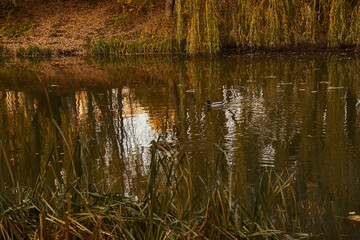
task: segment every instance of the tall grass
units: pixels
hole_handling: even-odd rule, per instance
[[[119,56],[127,54],[141,54],[164,53],[171,53],[182,52],[181,45],[177,44],[176,39],[168,39],[161,42],[157,42],[151,39],[139,40],[126,41],[121,38],[113,38],[108,41],[99,40],[99,41],[93,43],[89,38],[85,46],[86,49],[90,55],[99,56]]]
[[[235,188],[237,179],[232,177],[224,179],[217,174],[217,164],[207,166],[208,176],[206,180],[191,169],[192,162],[186,155],[165,153],[152,149],[146,189],[140,198],[125,197],[124,193],[114,193],[100,183],[92,185],[87,167],[87,161],[94,160],[99,149],[91,143],[91,138],[79,132],[75,137],[70,137],[75,133],[70,129],[65,129],[54,120],[42,125],[50,132],[46,135],[48,144],[42,168],[35,185],[31,188],[23,186],[19,183],[17,173],[13,171],[13,165],[1,141],[0,143],[0,159],[2,164],[1,173],[7,172],[10,182],[0,177],[0,239],[158,239],[182,239],[186,238],[215,239],[259,238],[264,239],[282,239],[288,237],[288,233],[300,231],[297,221],[295,197],[291,187],[291,176],[286,177],[273,171],[264,171],[253,202],[247,202],[239,196],[239,191]],[[60,154],[57,147],[60,140],[62,142],[64,154]],[[49,117],[53,118],[51,108]],[[225,153],[218,156],[226,157]]]
[[[31,45],[26,48],[21,47],[16,50],[16,55],[19,57],[28,57],[35,58],[46,57],[50,57],[52,54],[52,52],[50,48],[43,48],[36,45]]]

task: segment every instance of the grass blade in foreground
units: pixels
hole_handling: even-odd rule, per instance
[[[93,155],[87,153],[92,152],[91,146],[85,136],[79,135],[72,146],[67,147],[72,150],[72,154],[64,154],[63,158],[64,166],[70,166],[65,176],[46,169],[33,189],[14,186],[13,196],[8,197],[6,192],[1,192],[0,201],[0,235],[2,239],[60,239],[64,238],[93,239],[183,239],[187,238],[214,239],[242,239],[246,238],[265,239],[289,239],[289,234],[300,230],[296,223],[296,204],[293,192],[291,188],[290,179],[271,171],[267,171],[263,174],[253,206],[245,207],[240,196],[235,196],[233,188],[235,179],[222,180],[217,176],[213,175],[204,180],[192,171],[190,162],[186,156],[158,152],[154,148],[152,152],[147,187],[143,197],[139,201],[117,194],[111,194],[107,189],[99,190],[89,188],[89,181],[85,162]],[[61,176],[67,179],[57,180],[62,186],[50,186],[44,179],[44,175],[57,179]],[[61,136],[59,141],[71,138],[64,133],[56,123],[55,131]],[[60,158],[57,151],[51,151],[49,161]],[[45,168],[52,168],[52,164],[48,164]],[[216,174],[216,169],[210,169],[212,173]],[[200,183],[201,193],[197,190]],[[14,175],[14,180],[16,184],[16,175]],[[18,202],[11,200],[18,198]]]

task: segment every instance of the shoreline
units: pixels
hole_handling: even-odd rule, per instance
[[[55,52],[49,48],[38,48],[49,52],[44,54],[40,53],[30,54],[23,53],[18,55],[18,51],[7,47],[6,43],[2,45],[0,44],[5,50],[5,54],[1,55],[1,47],[0,50],[0,59],[11,58],[11,59],[34,58],[48,58],[71,57],[88,57],[111,58],[116,58],[126,56],[143,56],[170,55],[174,55],[192,57],[215,57],[233,55],[245,55],[286,54],[295,54],[318,53],[360,53],[360,48],[356,46],[351,46],[329,47],[322,44],[292,46],[277,48],[252,48],[248,47],[240,48],[223,48],[219,53],[215,54],[200,53],[198,54],[192,55],[185,52],[129,52],[113,55],[115,54],[92,54],[81,48],[70,51],[61,51]],[[30,44],[26,48],[22,48],[24,51],[28,48],[37,47],[37,45]]]
[[[178,29],[179,20],[176,12],[170,17],[165,17],[165,10],[161,1],[149,6],[142,7],[134,10],[135,3],[121,3],[111,0],[99,1],[67,0],[69,1],[56,0],[44,3],[37,0],[24,0],[9,8],[0,5],[0,49],[0,59],[2,55],[1,46],[11,49],[11,55],[32,55],[30,54],[18,53],[21,48],[26,49],[30,46],[35,46],[41,49],[48,49],[47,55],[56,56],[76,56],[99,55],[109,57],[113,55],[154,54],[184,54],[189,56],[202,55],[208,56],[213,55],[270,53],[307,52],[336,52],[347,51],[358,52],[360,48],[357,42],[349,41],[345,39],[334,44],[326,33],[328,25],[319,33],[311,38],[297,39],[294,35],[287,41],[283,41],[283,36],[281,32],[277,33],[279,40],[268,44],[266,34],[253,43],[257,39],[239,41],[232,37],[230,29],[222,30],[216,46],[219,51],[207,51],[207,40],[202,36],[198,42],[187,35],[189,16],[184,12],[183,33],[179,34]],[[263,26],[259,25],[257,30],[261,32]],[[196,49],[191,49],[195,42],[197,44]],[[291,28],[280,31],[291,31]],[[205,34],[203,28],[200,33]],[[292,34],[300,34],[297,31]]]

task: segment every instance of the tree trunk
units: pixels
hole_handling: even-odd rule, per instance
[[[165,5],[165,17],[168,18],[172,16],[173,14],[175,2],[175,0],[166,0]]]

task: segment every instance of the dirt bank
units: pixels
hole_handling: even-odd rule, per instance
[[[2,10],[0,21],[2,27],[0,33],[0,43],[14,50],[31,45],[37,45],[41,47],[49,47],[55,54],[60,53],[68,55],[83,55],[85,51],[83,46],[87,40],[96,41],[104,38],[104,40],[119,36],[125,39],[158,38],[166,38],[169,34],[173,34],[174,24],[173,18],[165,20],[163,9],[159,6],[152,6],[151,8],[135,9],[113,0],[96,1],[74,0],[57,0],[53,1],[35,0],[24,0],[17,3],[17,7],[11,10]]]

